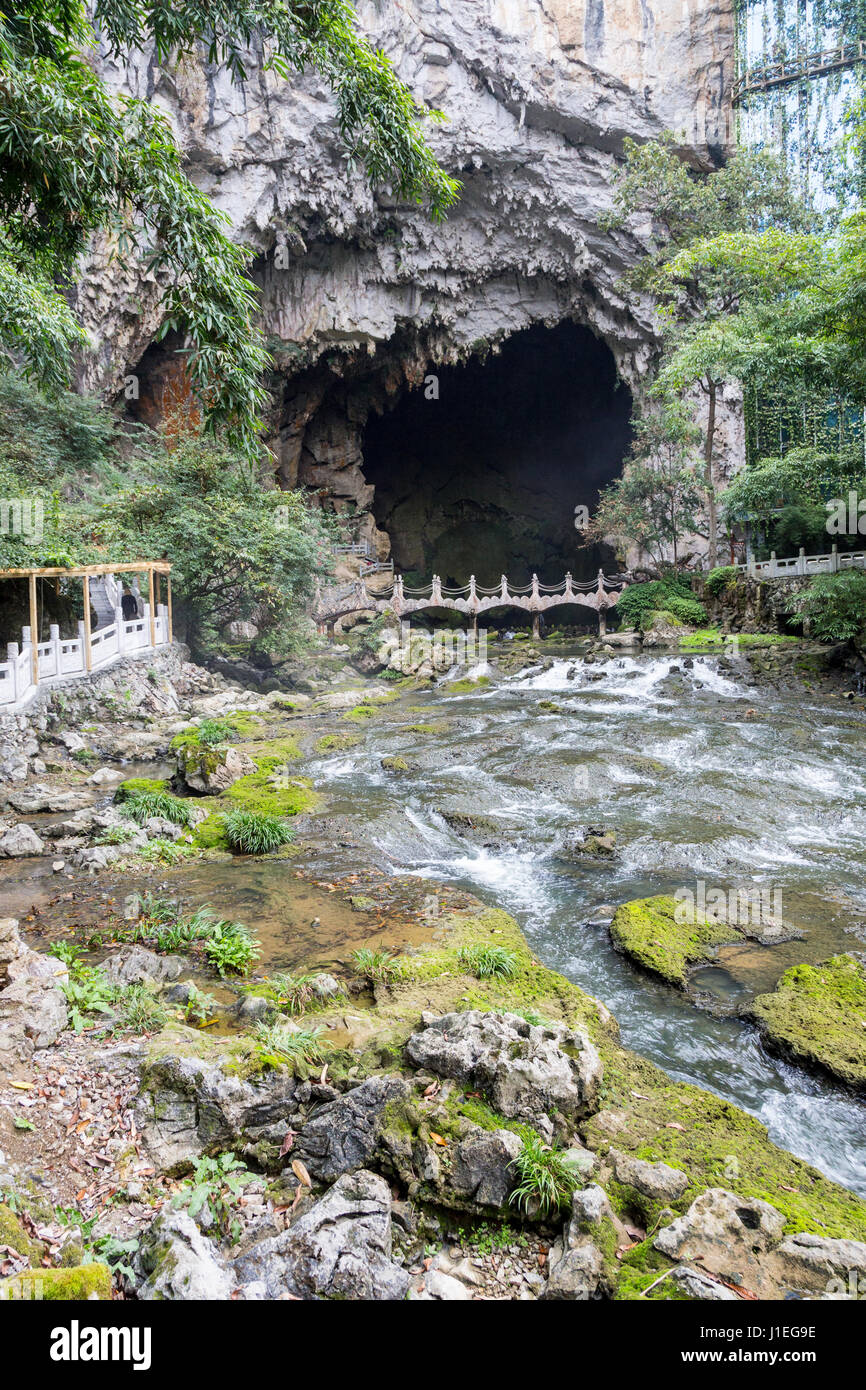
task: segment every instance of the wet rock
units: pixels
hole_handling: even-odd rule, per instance
[[[345,994],[345,988],[334,976],[326,972],[320,972],[312,977],[311,987],[318,998],[323,999],[331,999],[337,996]]]
[[[38,784],[20,791],[9,793],[6,798],[9,805],[21,815],[37,814],[47,812],[66,813],[88,807],[92,804],[94,793],[92,789],[70,790],[65,791]]]
[[[557,852],[557,857],[565,859],[612,859],[616,854],[617,836],[616,831],[608,827],[586,827],[569,834]]]
[[[40,855],[44,849],[44,843],[33,829],[25,823],[20,823],[6,830],[0,838],[0,854],[4,857],[26,857]]]
[[[550,1131],[549,1112],[552,1108],[571,1118],[588,1113],[594,1104],[602,1074],[598,1053],[586,1035],[561,1025],[533,1026],[514,1014],[485,1013],[473,1010],[436,1017],[430,1013],[423,1016],[424,1029],[412,1035],[407,1044],[407,1055],[416,1066],[487,1091],[495,1108],[506,1117],[526,1119]]]
[[[651,1162],[611,1149],[609,1156],[613,1161],[616,1180],[633,1188],[644,1196],[657,1201],[674,1202],[683,1196],[690,1183],[689,1177],[684,1173],[662,1162]]]
[[[513,1162],[521,1151],[522,1143],[518,1135],[508,1130],[485,1131],[480,1129],[459,1142],[454,1151],[449,1184],[459,1196],[466,1197],[479,1205],[500,1208],[505,1206],[517,1180]]]
[[[177,956],[162,956],[141,946],[133,944],[122,947],[104,963],[104,974],[112,981],[121,985],[156,982],[161,984],[176,981],[188,966],[188,962]]]
[[[291,1295],[306,1299],[403,1300],[409,1288],[409,1275],[392,1257],[391,1200],[388,1184],[379,1176],[364,1169],[344,1175],[287,1230],[256,1245],[232,1263],[233,1272],[242,1285],[256,1283],[265,1286],[268,1299]]]
[[[814,965],[805,964],[792,967],[783,974],[772,992],[756,997],[742,1012],[756,1024],[766,1045],[796,1062],[821,1069],[852,1089],[866,1092],[866,1029],[862,1026],[866,1013],[866,965],[854,955],[846,952]]]
[[[118,769],[106,767],[101,767],[92,774],[86,779],[89,783],[98,787],[110,786],[118,783],[124,779],[124,773]]]
[[[319,1110],[313,1119],[306,1123],[296,1141],[291,1156],[302,1158],[314,1179],[330,1181],[339,1176],[367,1166],[375,1154],[379,1142],[384,1108],[389,1102],[406,1098],[411,1090],[408,1084],[400,1075],[374,1076]]]
[[[220,1259],[216,1246],[204,1235],[191,1217],[184,1211],[168,1212],[159,1215],[141,1239],[133,1267],[137,1277],[136,1290],[138,1298],[146,1301],[159,1300],[208,1301],[230,1299],[236,1281]]]
[[[172,841],[180,839],[185,832],[183,827],[164,817],[153,816],[144,821],[143,829],[147,837],[165,839]]]

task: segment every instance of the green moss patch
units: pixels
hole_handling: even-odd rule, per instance
[[[338,734],[329,734],[321,736],[314,745],[314,752],[321,754],[346,750],[360,744],[363,740],[360,734],[349,732]]]
[[[0,1301],[37,1299],[47,1301],[86,1301],[92,1299],[106,1301],[111,1299],[112,1283],[111,1271],[106,1264],[93,1263],[68,1269],[41,1269],[27,1270],[0,1282]]]
[[[757,1024],[768,1044],[796,1061],[819,1067],[846,1085],[866,1091],[866,968],[851,955],[842,954],[816,965],[797,965],[785,971],[774,992],[757,997],[748,1008],[748,1014]]]
[[[449,692],[455,694],[467,694],[484,688],[490,686],[491,682],[489,677],[483,676],[476,679],[465,678],[446,684],[445,689]]]
[[[153,793],[161,792],[165,793],[170,791],[170,785],[168,780],[162,779],[138,778],[132,778],[122,781],[116,788],[114,798],[116,802],[123,802],[142,792]]]
[[[10,1246],[20,1255],[35,1264],[40,1261],[44,1252],[44,1247],[28,1235],[22,1222],[6,1203],[0,1203],[0,1246]]]
[[[318,800],[308,779],[287,779],[280,769],[284,766],[283,759],[259,759],[259,771],[239,779],[227,790],[226,797],[231,806],[277,816],[293,816],[313,809]]]
[[[712,958],[714,947],[736,937],[736,931],[728,926],[709,921],[695,912],[693,921],[680,922],[676,920],[677,909],[683,907],[671,897],[657,896],[626,903],[617,910],[610,927],[611,938],[615,947],[645,970],[680,988],[685,986],[688,965]]]

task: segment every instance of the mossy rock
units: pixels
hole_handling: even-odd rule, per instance
[[[225,833],[223,815],[219,813],[212,813],[204,820],[198,823],[192,831],[192,843],[195,848],[206,850],[220,850],[229,851],[229,846]]]
[[[37,1269],[27,1270],[0,1282],[0,1300],[22,1301],[31,1299],[43,1301],[85,1301],[90,1300],[109,1301],[112,1295],[112,1275],[108,1266],[99,1262],[66,1269]]]
[[[362,736],[356,733],[347,732],[322,735],[316,742],[314,746],[314,752],[321,754],[332,752],[344,751],[356,746],[363,742]]]
[[[171,791],[169,781],[164,779],[152,779],[143,777],[126,779],[117,786],[114,796],[115,801],[122,802],[127,800],[141,792],[154,793],[162,793]]]
[[[38,1264],[44,1254],[44,1247],[29,1236],[22,1222],[6,1203],[0,1203],[0,1246],[9,1246],[32,1264]]]
[[[464,678],[447,684],[445,688],[449,693],[456,694],[466,694],[489,687],[491,682],[489,677],[483,676],[476,679]]]
[[[610,926],[610,936],[615,947],[642,968],[679,988],[685,987],[689,965],[713,958],[715,946],[736,938],[737,934],[733,928],[709,920],[694,912],[692,921],[677,921],[677,911],[684,906],[669,896],[656,896],[626,903],[619,907]]]
[[[345,720],[356,723],[363,724],[374,718],[382,712],[373,704],[362,703],[347,711],[342,716]]]
[[[801,964],[786,970],[773,992],[759,996],[744,1011],[758,1026],[765,1041],[770,1047],[797,1062],[820,1068],[847,1086],[861,1091],[866,1090],[866,967],[851,955],[841,954],[816,965]]]
[[[308,780],[300,778],[284,782],[280,769],[285,766],[283,758],[258,759],[259,772],[238,779],[226,792],[227,806],[279,816],[293,816],[314,809],[318,799]]]
[[[411,765],[405,758],[398,756],[386,756],[380,760],[381,767],[386,771],[394,773],[407,773],[411,771]]]

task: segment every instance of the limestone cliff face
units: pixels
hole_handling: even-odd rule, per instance
[[[525,327],[574,318],[609,345],[623,380],[638,390],[653,356],[654,336],[647,305],[625,300],[617,280],[640,252],[640,228],[607,235],[598,225],[610,202],[611,172],[625,136],[647,138],[673,127],[696,164],[716,161],[728,145],[734,29],[728,0],[377,0],[360,0],[359,19],[418,95],[448,113],[448,124],[430,130],[441,163],[464,181],[462,200],[443,225],[369,187],[347,160],[328,95],[314,74],[286,83],[254,66],[242,89],[204,65],[161,71],[145,53],[121,69],[102,63],[110,83],[157,101],[169,112],[193,178],[231,218],[236,236],[255,248],[265,324],[278,364],[273,440],[283,480],[324,486],[338,502],[366,508],[372,497],[362,467],[361,434],[366,416],[437,364],[484,352]],[[155,285],[112,272],[98,251],[80,291],[80,303],[95,343],[84,384],[111,392],[140,363],[146,391],[156,391],[172,360],[148,348],[158,324]]]

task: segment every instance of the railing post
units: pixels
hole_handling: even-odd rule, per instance
[[[84,669],[89,672],[92,668],[91,633],[90,606],[89,575],[85,574],[83,578],[84,624]]]
[[[51,624],[49,628],[49,634],[54,662],[54,671],[55,675],[61,675],[61,661],[59,625],[55,624]]]
[[[606,635],[606,610],[604,607],[600,606],[598,610],[599,626],[599,637],[603,639]]]
[[[777,565],[777,559],[776,552],[773,550],[770,557],[770,577],[777,577],[778,570]]]
[[[567,572],[565,578],[565,583],[564,596],[572,596],[572,576],[571,572]]]
[[[10,664],[10,670],[12,685],[12,690],[13,702],[17,701],[18,695],[17,663],[19,652],[17,642],[7,642],[7,659]]]
[[[115,624],[118,636],[118,653],[123,652],[125,645],[125,637],[126,637],[123,617],[122,606],[118,606],[114,608]]]
[[[507,577],[503,574],[501,577],[501,582],[500,595],[501,599],[506,600],[509,598],[508,584]]]
[[[146,615],[149,620],[149,627],[150,645],[151,649],[155,648],[156,644],[155,619],[157,596],[155,587],[156,583],[154,569],[151,567],[148,572],[149,592],[149,601],[146,611]]]
[[[86,630],[84,621],[80,619],[77,626],[78,630],[78,639],[81,645],[81,671],[87,670],[86,659]]]
[[[835,573],[839,572],[839,556],[837,543],[833,543],[831,550],[831,559],[830,572]]]
[[[804,547],[799,547],[797,574],[804,577],[806,573],[806,561]]]

